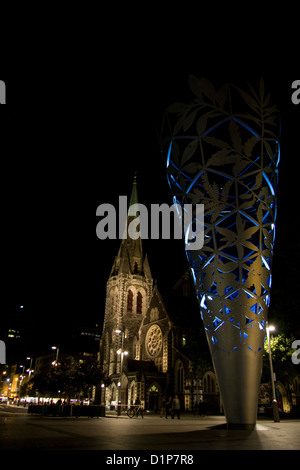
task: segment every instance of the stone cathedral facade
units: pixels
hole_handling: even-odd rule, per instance
[[[182,409],[192,409],[193,404],[202,400],[206,391],[219,400],[216,380],[212,368],[200,376],[194,373],[192,360],[185,354],[186,338],[185,329],[176,325],[163,300],[157,285],[152,276],[147,255],[144,255],[141,237],[135,240],[128,237],[121,241],[119,250],[113,264],[107,283],[103,331],[100,343],[100,363],[106,376],[112,380],[110,385],[101,389],[101,401],[108,408],[118,403],[126,407],[135,403],[137,397],[146,410],[159,410],[164,397],[179,395]],[[136,212],[132,211],[131,206],[138,203],[136,179],[133,186],[127,219],[127,227],[137,216]]]

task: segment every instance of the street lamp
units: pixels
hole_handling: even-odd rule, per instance
[[[275,327],[267,324],[266,329],[267,333],[268,347],[270,366],[271,381],[272,387],[272,402],[273,414],[274,422],[280,422],[278,404],[276,398],[275,384],[274,377],[273,366],[271,349],[270,340],[270,331],[274,331]]]
[[[19,383],[19,393],[21,396],[21,387],[23,383],[23,381],[25,377],[25,364],[24,365],[20,365],[20,368],[22,368],[22,375],[20,377],[21,379]],[[28,381],[29,383],[31,372],[32,362],[32,358],[30,357],[26,357],[26,360],[30,360],[30,364],[29,373]],[[27,370],[26,370],[27,373],[29,371]]]
[[[28,381],[29,383],[30,379],[30,378],[32,370],[31,371],[32,367],[32,363],[33,359],[32,357],[27,357],[26,360],[30,360],[29,372]]]
[[[19,400],[21,396],[21,388],[24,376],[25,369],[25,365],[21,365],[18,367],[22,368],[22,376],[21,374],[19,378],[22,380],[19,380],[18,384],[18,388]]]
[[[52,362],[52,366],[53,365],[57,366],[58,365],[58,361],[59,347],[53,346],[51,348],[52,350],[56,350],[56,357],[55,361]]]
[[[121,329],[116,329],[115,332],[116,334],[120,334],[122,335],[121,346],[122,347],[117,350],[117,354],[121,356],[120,373],[120,377],[121,377],[123,365],[123,356],[126,355],[124,356],[128,355],[128,351],[124,350],[124,344],[125,332],[120,330]]]
[[[121,346],[122,347],[117,350],[117,354],[120,355],[120,367],[119,378],[118,387],[120,387],[121,387],[121,378],[123,367],[123,361],[124,355],[126,356],[128,355],[128,351],[124,350],[124,342],[125,332],[118,329],[116,329],[115,332],[116,334],[120,334],[122,335]],[[120,388],[118,389],[118,402],[123,402],[119,398],[121,398]],[[119,407],[118,405],[117,414],[120,415],[121,409],[121,403]]]
[[[117,349],[117,354],[121,356],[121,361],[120,374],[121,376],[123,364],[123,356],[127,356],[128,355],[128,351],[124,350],[121,347],[118,351]]]

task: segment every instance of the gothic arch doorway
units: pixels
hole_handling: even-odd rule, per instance
[[[284,411],[282,412],[289,413],[290,411],[290,405],[285,387],[284,386],[281,382],[277,382],[276,385],[276,398],[278,405],[279,410]]]
[[[121,382],[118,383],[121,385],[118,385],[119,389],[119,401],[121,401],[121,404],[127,406],[128,404],[128,379],[126,375],[122,373]]]
[[[183,394],[184,390],[184,382],[185,380],[184,367],[182,362],[179,358],[176,362],[174,370],[174,377],[175,393],[180,395]]]
[[[130,405],[134,405],[137,397],[137,389],[135,380],[133,380],[130,386],[129,395],[129,403]]]
[[[206,371],[203,377],[203,402],[201,403],[201,407],[204,415],[206,411],[215,413],[219,411],[220,407],[220,399],[217,381],[214,371]]]
[[[148,389],[147,393],[148,397],[148,409],[151,411],[158,412],[160,408],[161,394],[161,387],[155,382],[153,383],[152,383]]]

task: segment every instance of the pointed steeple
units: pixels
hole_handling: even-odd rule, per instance
[[[138,203],[137,180],[137,176],[135,171],[132,191],[129,206],[125,228],[126,237],[121,242],[118,254],[115,259],[113,267],[111,272],[111,276],[122,273],[125,274],[139,274],[146,275],[147,278],[152,279],[147,257],[144,260],[142,241],[140,237],[135,240],[131,239],[128,235],[128,227],[131,221],[137,218],[139,212],[137,207],[132,207]]]
[[[137,184],[137,172],[134,173],[134,178],[132,191],[129,205],[128,216],[131,216],[136,217],[137,215],[137,210],[135,209],[131,209],[132,206],[136,204],[138,204]]]

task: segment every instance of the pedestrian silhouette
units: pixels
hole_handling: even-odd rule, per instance
[[[172,411],[172,418],[173,420],[175,415],[177,415],[178,419],[180,419],[180,401],[177,394],[172,401],[172,407],[171,405]]]

